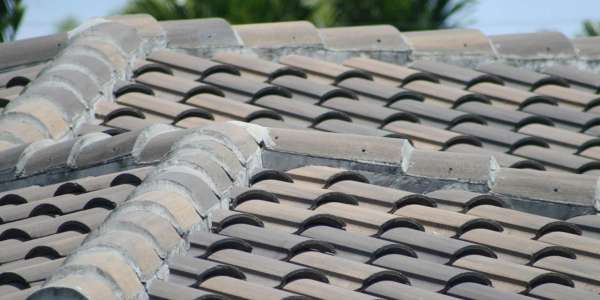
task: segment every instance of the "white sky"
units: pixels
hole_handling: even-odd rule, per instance
[[[486,34],[496,34],[553,30],[560,31],[569,36],[573,36],[581,32],[581,22],[585,19],[594,19],[600,21],[600,0],[575,0],[571,1],[557,0],[481,0],[465,20],[468,27],[480,29]],[[89,19],[95,16],[102,16],[116,13],[128,1],[124,0],[24,0],[27,7],[26,15],[16,38],[21,39],[54,33],[57,23],[68,16],[73,16],[82,21]]]

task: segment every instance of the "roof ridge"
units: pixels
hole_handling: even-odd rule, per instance
[[[140,30],[143,39],[166,40],[170,48],[183,49],[195,54],[213,52],[209,49],[238,48],[257,50],[266,56],[273,56],[279,47],[282,51],[298,50],[304,47],[311,48],[319,48],[326,51],[359,53],[363,52],[382,57],[394,58],[396,62],[403,62],[426,57],[453,56],[460,61],[460,57],[477,56],[481,58],[539,62],[549,59],[599,60],[600,56],[589,51],[600,39],[581,37],[570,39],[562,33],[551,31],[494,35],[485,35],[479,29],[467,28],[441,29],[417,31],[401,31],[390,25],[364,25],[318,28],[308,21],[291,21],[230,25],[226,20],[219,18],[209,18],[163,21],[158,22],[148,15],[123,15],[97,19],[80,26],[68,34],[56,34],[7,43],[0,46],[0,54],[11,59],[6,61],[6,65],[0,65],[0,70],[19,64],[30,64],[36,62],[26,58],[50,59],[60,50],[69,45],[69,41],[74,34],[86,31],[100,20],[122,23]],[[38,52],[51,53],[40,58],[38,55],[29,56],[18,52],[27,46],[35,45]],[[431,42],[449,37],[448,44],[436,45]],[[521,45],[524,40],[534,41],[526,46]],[[156,35],[161,30],[164,34]]]

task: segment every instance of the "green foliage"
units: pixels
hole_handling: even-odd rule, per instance
[[[374,1],[352,0],[326,0],[320,2],[320,6],[316,12],[320,14],[319,19],[327,26],[347,26],[356,25],[389,24],[393,25],[399,29],[404,31],[433,29],[454,27],[460,24],[455,23],[450,23],[450,18],[458,13],[466,10],[475,4],[475,0],[463,0],[459,1],[445,0],[384,0]]]
[[[158,20],[168,20],[202,18],[211,17],[222,17],[235,24],[257,22],[270,22],[279,20],[284,21],[289,20],[306,19],[311,15],[313,5],[306,1],[296,0],[288,0],[284,1],[276,0],[207,0],[198,1],[190,0],[185,1],[173,0],[131,0],[124,9],[124,13],[128,14],[135,13],[146,13],[152,15]]]
[[[67,17],[58,22],[55,26],[57,32],[64,32],[69,31],[75,28],[79,25],[79,21],[76,17],[72,16],[67,16]]]
[[[18,29],[23,17],[25,11],[25,7],[21,0],[0,0],[0,42],[4,42],[14,40]]]
[[[450,23],[450,18],[464,11],[473,6],[476,0],[379,0],[375,1],[357,0],[183,0],[131,0],[124,9],[122,13],[146,13],[152,15],[159,20],[169,20],[214,17],[221,17],[234,24],[269,22],[297,20],[308,20],[319,26],[341,26],[379,24],[393,24],[401,30],[420,30],[453,27],[459,24]]]
[[[585,20],[583,23],[583,34],[587,36],[596,36],[600,35],[600,25],[598,22],[594,22],[590,20]]]

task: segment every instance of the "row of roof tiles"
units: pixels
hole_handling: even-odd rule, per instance
[[[340,51],[410,51],[416,55],[431,53],[436,54],[482,54],[490,57],[513,58],[549,58],[596,57],[593,44],[599,41],[593,38],[578,38],[571,40],[559,32],[545,32],[486,36],[476,29],[459,29],[407,32],[400,32],[391,25],[362,26],[331,28],[316,28],[307,21],[274,23],[235,25],[231,27],[231,35],[227,35],[220,31],[220,46],[243,46],[251,48],[270,48],[308,46],[319,46],[329,50]],[[185,22],[188,27],[192,24],[212,30],[217,26],[227,29],[228,25],[218,18],[208,20],[169,22],[165,28],[172,48],[198,47],[203,41],[202,32],[191,35],[185,31],[184,26],[176,27]],[[170,30],[176,31],[171,35],[200,37],[198,40],[185,40],[187,47],[183,47],[177,42],[169,38]],[[241,41],[234,42],[233,34],[237,34]],[[224,39],[230,43],[222,43]],[[195,42],[195,47],[189,44]],[[211,26],[206,26],[209,22]]]

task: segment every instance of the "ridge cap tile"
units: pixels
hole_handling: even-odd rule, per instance
[[[336,27],[322,28],[318,29],[321,38],[325,48],[337,50],[356,50],[367,51],[371,50],[382,51],[404,51],[408,52],[410,48],[406,42],[398,29],[390,25],[366,25],[362,26],[356,26]]]
[[[204,18],[200,19],[179,20],[167,21],[159,21],[160,25],[166,33],[167,45],[173,48],[189,49],[193,52],[194,49],[211,48],[241,48],[243,44],[240,38],[229,23],[225,20],[221,18]]]
[[[573,57],[576,55],[574,47],[570,39],[560,32],[550,31],[543,31],[539,32],[492,35],[489,38],[500,57],[505,58],[560,58]]]
[[[238,25],[233,25],[232,28],[241,39],[246,47],[257,48],[289,47],[291,46],[322,47],[322,42],[319,33],[316,28],[312,23],[305,21],[287,21],[283,22],[261,23]]]
[[[495,58],[495,52],[489,39],[480,31],[476,29],[443,29],[439,30],[433,30],[406,32],[401,32],[415,54],[423,53],[440,54],[448,53],[449,54],[457,52],[474,55],[479,55],[484,54]]]

